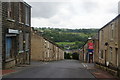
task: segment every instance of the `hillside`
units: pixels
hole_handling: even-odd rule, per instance
[[[37,30],[41,32],[43,36],[44,36],[53,41],[57,43],[57,44],[65,49],[78,49],[82,47],[85,42],[88,38],[89,37],[90,37],[96,34],[98,30],[99,29],[66,29],[52,28],[34,28]]]

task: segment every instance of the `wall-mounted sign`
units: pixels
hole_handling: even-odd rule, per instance
[[[17,30],[12,29],[8,29],[8,33],[19,34],[19,31]]]
[[[91,42],[89,43],[88,44],[88,49],[94,49],[93,45],[95,45]]]

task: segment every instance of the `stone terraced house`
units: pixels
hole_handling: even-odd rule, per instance
[[[31,59],[34,61],[50,61],[59,60],[63,60],[64,58],[64,50],[62,49],[56,44],[50,40],[42,36],[40,32],[36,30],[35,31],[32,27],[31,29],[31,33],[32,31],[31,38]]]
[[[97,63],[99,66],[101,68],[108,71],[113,74],[115,75],[119,75],[120,77],[120,32],[119,34],[120,28],[120,15],[118,15],[118,16],[108,23],[103,27],[99,30],[99,53],[98,51],[99,57]]]
[[[9,68],[22,65],[29,64],[30,64],[30,47],[31,39],[30,41],[31,37],[30,39],[31,33],[31,27],[30,29],[31,23],[31,6],[25,2],[23,1],[19,2],[1,2],[0,9],[0,55],[2,55],[2,65],[3,69]]]

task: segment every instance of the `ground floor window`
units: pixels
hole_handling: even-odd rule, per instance
[[[101,50],[101,57],[103,60],[103,50]]]
[[[30,43],[29,42],[30,40],[29,33],[25,33],[25,50],[28,51],[29,49]]]
[[[112,47],[110,47],[110,61],[112,61]]]
[[[19,53],[22,53],[23,51],[23,33],[20,33],[19,36]]]

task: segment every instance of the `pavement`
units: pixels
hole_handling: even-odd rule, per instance
[[[89,79],[87,78],[96,80],[100,79],[117,80],[117,78],[104,71],[100,70],[95,68],[93,63],[83,63],[79,61],[75,60],[61,60],[61,61],[45,62],[37,62],[35,61],[30,64],[32,65],[27,66],[23,66],[15,69],[11,72],[3,75],[3,79],[6,78],[70,78],[68,79],[73,78],[82,78],[79,80],[84,79]]]

